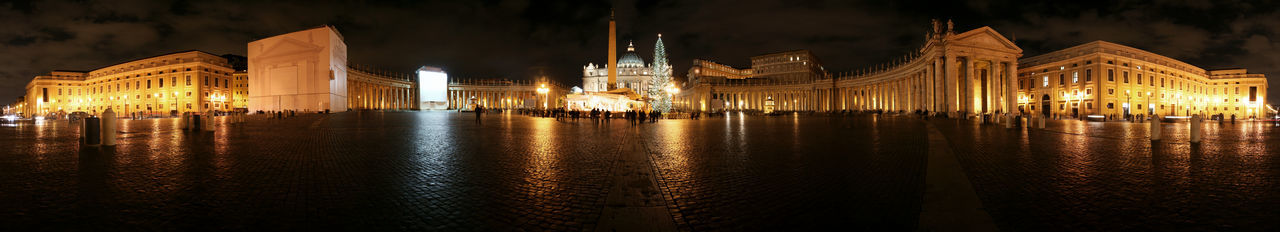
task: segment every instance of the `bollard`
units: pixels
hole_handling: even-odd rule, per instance
[[[112,146],[116,145],[117,123],[118,121],[116,113],[112,109],[108,108],[103,112],[102,116],[101,129],[101,133],[102,145],[107,146]]]
[[[1006,119],[1004,121],[1005,127],[1006,129],[1010,129],[1013,128],[1013,115],[1009,114],[1010,115],[1006,115],[1002,118]]]
[[[215,122],[213,115],[214,114],[212,110],[208,110],[206,114],[206,120],[204,120],[204,124],[203,127],[204,131],[214,131],[214,120]]]
[[[197,115],[193,113],[191,116],[192,119],[190,120],[191,126],[192,127],[190,127],[192,131],[200,131],[202,126],[202,119],[201,115]]]
[[[1198,114],[1192,116],[1190,124],[1191,126],[1191,134],[1190,138],[1192,143],[1200,143],[1202,135],[1202,122],[1203,118]]]
[[[181,129],[184,130],[185,130],[189,129],[188,120],[189,122],[188,115],[189,117],[188,113],[182,113],[178,119],[179,120],[178,124],[179,124]]]
[[[100,124],[99,118],[93,117],[92,116],[84,119],[82,131],[82,141],[85,145],[92,146],[97,146],[101,144],[100,137],[101,136],[100,129],[101,129]]]
[[[1153,119],[1152,117],[1149,124],[1150,126],[1151,141],[1159,141],[1161,138],[1161,121],[1158,117],[1153,115]]]
[[[1047,117],[1041,116],[1036,118],[1038,118],[1038,128],[1041,129],[1045,129],[1046,126],[1045,126],[1047,119]]]

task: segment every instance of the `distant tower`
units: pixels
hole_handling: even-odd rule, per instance
[[[612,8],[609,23],[608,54],[608,63],[606,68],[608,71],[608,86],[606,90],[612,90],[617,88],[616,79],[617,81],[617,74],[619,70],[617,67],[616,42],[616,30],[613,12]]]

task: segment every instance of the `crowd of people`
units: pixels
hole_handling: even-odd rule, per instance
[[[518,114],[539,117],[551,117],[558,121],[565,120],[576,121],[583,118],[588,118],[598,122],[621,118],[633,124],[638,124],[647,122],[651,123],[655,123],[665,115],[662,112],[656,111],[628,110],[621,113],[615,113],[609,110],[597,109],[593,109],[589,111],[569,110],[562,107],[544,110],[528,109],[518,109],[514,111]],[[489,113],[493,110],[480,106],[476,106],[472,110],[476,117],[477,123],[481,122],[483,114]],[[693,113],[688,115],[693,119],[700,117],[700,113]]]

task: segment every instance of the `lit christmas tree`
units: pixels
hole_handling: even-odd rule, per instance
[[[671,83],[671,68],[668,62],[667,56],[665,52],[665,48],[661,39],[661,35],[659,33],[655,48],[654,62],[652,66],[654,74],[649,84],[648,93],[652,110],[665,113],[670,111],[671,107],[671,95],[668,93],[668,89],[673,87]]]

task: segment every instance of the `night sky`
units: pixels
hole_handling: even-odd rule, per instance
[[[744,1],[722,0],[676,1],[403,1],[283,2],[202,0],[198,1],[55,1],[0,3],[0,106],[13,102],[33,76],[53,70],[90,70],[112,64],[182,50],[201,50],[219,54],[245,54],[248,41],[329,24],[337,27],[348,45],[350,62],[406,73],[424,65],[443,67],[452,78],[496,78],[527,79],[529,67],[548,67],[555,80],[570,86],[581,85],[581,67],[589,62],[606,63],[608,9],[616,8],[620,52],[631,39],[646,62],[651,62],[656,35],[661,32],[676,75],[683,77],[692,59],[703,58],[739,67],[749,67],[749,56],[786,50],[811,49],[830,71],[844,71],[866,67],[896,58],[920,46],[931,19],[953,19],[958,32],[988,25],[1016,42],[1028,57],[1096,40],[1106,40],[1154,52],[1207,69],[1237,67],[1268,75],[1272,81],[1280,76],[1280,41],[1280,7],[1274,2],[1198,1],[1194,0],[1161,2],[1113,1],[1066,5],[1067,1],[1032,3],[1025,1],[960,1],[941,3],[922,1]],[[1280,87],[1271,87],[1268,101],[1280,100]]]

